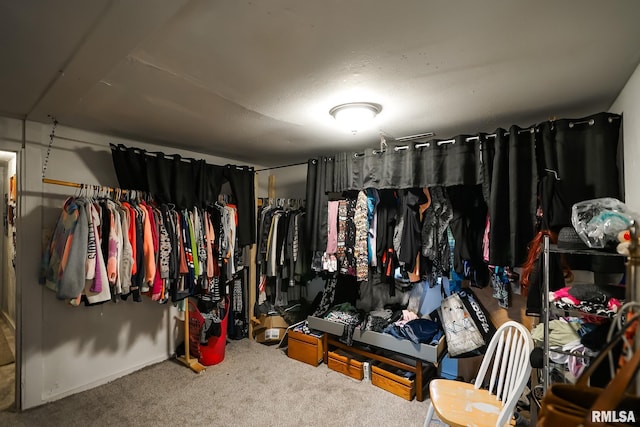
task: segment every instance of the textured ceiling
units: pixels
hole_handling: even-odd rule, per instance
[[[5,1],[0,4],[0,40],[3,65],[0,69],[0,114],[46,122],[52,114],[61,124],[266,165],[275,165],[304,160],[312,156],[376,146],[381,131],[393,138],[430,131],[444,139],[461,133],[492,132],[497,126],[527,125],[554,117],[578,117],[608,109],[640,60],[640,0],[566,0],[562,1],[462,0],[455,1],[411,0],[256,0],[252,1],[170,0],[111,1],[107,0]],[[374,129],[354,135],[339,128],[327,112],[332,106],[349,101],[372,101],[384,106]]]

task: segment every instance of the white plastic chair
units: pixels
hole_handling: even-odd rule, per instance
[[[499,327],[492,339],[484,356],[474,384],[453,380],[441,379],[431,380],[429,388],[431,400],[424,426],[428,427],[435,411],[441,421],[453,426],[498,426],[510,425],[516,405],[530,377],[531,369],[529,357],[534,345],[529,331],[521,324],[514,321],[508,321]],[[492,364],[488,391],[480,388],[485,381],[491,363]]]

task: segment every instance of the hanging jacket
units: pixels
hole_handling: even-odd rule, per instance
[[[354,253],[356,265],[356,272],[357,280],[362,281],[368,280],[369,263],[368,240],[369,225],[368,216],[368,201],[366,193],[363,191],[359,191],[354,213],[355,235],[355,242]]]
[[[59,280],[68,260],[68,253],[79,216],[79,207],[75,198],[69,197],[65,202],[46,250],[44,252],[41,263],[40,276],[40,284],[45,285],[53,291],[57,291],[59,284]]]
[[[142,285],[144,291],[148,291],[155,277],[156,269],[155,261],[154,244],[151,221],[151,216],[145,204],[141,204],[139,207],[141,214],[141,218],[143,230],[143,246],[144,277]]]
[[[120,295],[122,292],[122,281],[119,273],[123,255],[123,247],[124,245],[122,233],[122,224],[119,210],[115,204],[113,204],[112,211],[114,222],[114,227],[113,238],[115,241],[116,248],[115,261],[115,279],[113,283],[113,293]]]
[[[131,281],[131,276],[133,260],[133,251],[131,243],[128,236],[128,232],[130,225],[130,212],[126,207],[121,206],[120,210],[122,245],[122,252],[121,261],[119,265],[119,270],[118,275],[121,287],[120,294],[125,295],[130,293]]]
[[[130,275],[133,276],[137,271],[137,252],[136,229],[136,212],[130,204],[126,202],[122,203],[123,208],[128,211],[129,225],[127,232],[128,241],[130,242],[131,250],[131,270]]]
[[[86,258],[88,242],[88,225],[87,212],[83,201],[77,201],[79,213],[76,226],[70,240],[66,265],[61,273],[61,278],[56,291],[58,299],[67,299],[76,298],[83,290],[85,284],[86,270]]]
[[[216,264],[214,257],[215,233],[209,214],[206,211],[204,214],[205,219],[206,251],[207,256],[206,271],[206,275],[208,279],[212,279],[214,275]]]
[[[96,265],[97,255],[97,251],[100,250],[98,246],[98,234],[97,229],[94,225],[93,215],[87,215],[88,223],[88,236],[87,257],[85,269],[86,273],[85,279],[93,281],[95,278]]]
[[[107,269],[104,265],[104,254],[99,248],[96,252],[94,261],[92,264],[93,271],[91,275],[87,275],[86,279],[90,280],[90,291],[96,293],[100,293],[103,286],[108,286],[108,282],[103,279],[102,270]],[[99,209],[93,202],[86,205],[88,221],[89,227],[93,229],[89,231],[89,236],[93,235],[95,240],[96,247],[101,248],[103,239],[100,233],[101,226],[103,219],[101,216]],[[103,259],[103,264],[100,263],[99,259]],[[98,256],[102,254],[102,258]],[[106,209],[102,211],[105,213]]]
[[[108,236],[104,236],[103,239],[108,239],[108,256],[105,261],[107,269],[107,274],[109,285],[115,289],[115,284],[117,279],[118,261],[118,257],[119,247],[121,243],[121,239],[119,239],[118,228],[119,221],[116,221],[116,217],[114,211],[114,203],[109,199],[106,204],[107,211],[103,211],[103,215],[109,215],[111,225]]]
[[[85,283],[84,293],[89,304],[96,304],[106,302],[111,300],[111,296],[110,287],[108,283],[108,278],[106,264],[102,251],[98,250],[97,253],[95,278],[93,284],[90,280]],[[100,214],[97,208],[92,203],[91,205],[87,205],[88,211],[87,213],[93,215],[94,227],[98,226],[100,219]],[[108,210],[104,209],[102,221],[108,215]],[[108,239],[108,235],[103,237]],[[99,246],[102,242],[98,242]]]

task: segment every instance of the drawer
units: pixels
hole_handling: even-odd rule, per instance
[[[399,339],[390,334],[382,333],[355,328],[353,335],[354,342],[374,346],[381,349],[386,349],[398,354],[404,355],[435,364],[444,356],[446,348],[446,342],[444,334],[437,344],[432,345],[428,344],[416,344],[407,339]],[[316,317],[310,316],[307,319],[310,328],[328,333],[330,335],[338,337],[342,336],[344,331],[344,324]]]
[[[287,353],[290,358],[315,366],[319,365],[323,359],[323,346],[322,339],[314,336],[291,330],[288,333],[288,346]]]
[[[351,354],[342,350],[328,351],[328,367],[333,370],[360,381],[364,378],[364,372],[363,363],[366,359],[362,356]]]
[[[415,397],[415,383],[413,374],[386,364],[376,364],[371,366],[371,380],[372,384],[410,401]]]

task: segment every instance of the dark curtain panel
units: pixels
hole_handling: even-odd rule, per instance
[[[495,133],[493,167],[489,205],[490,226],[489,235],[489,264],[501,266],[520,266],[526,258],[528,245],[533,238],[536,219],[537,181],[537,172],[535,151],[536,143],[536,134],[533,127],[523,129],[517,126],[512,126],[507,134],[504,129],[497,129]]]
[[[364,160],[364,156],[358,153],[346,152],[333,155],[332,165],[332,176],[328,176],[326,191],[333,192],[340,192],[349,190],[362,188],[362,165]]]
[[[326,157],[322,157],[318,159],[308,160],[306,197],[307,211],[306,233],[310,251],[325,251],[327,244],[327,205],[328,201],[327,192],[333,188],[334,162],[332,158]]]
[[[389,147],[385,152],[370,149],[359,153],[339,153],[335,155],[332,183],[325,191],[341,192],[366,188],[387,189],[397,189],[420,188],[436,185],[475,185],[483,182],[483,169],[480,152],[481,146],[476,140],[468,141],[469,135],[459,135],[452,143],[435,140],[422,144],[417,149],[413,143]]]
[[[194,177],[193,164],[189,161],[183,161],[180,155],[174,155],[172,160],[173,174],[172,187],[171,185],[172,202],[180,209],[189,208],[193,206],[195,201],[194,192]]]
[[[193,205],[201,207],[205,207],[204,196],[205,181],[207,177],[205,167],[207,163],[203,160],[191,160],[192,167],[193,185]]]
[[[112,158],[116,174],[120,187],[124,189],[130,189],[144,191],[148,191],[149,187],[147,177],[147,165],[146,160],[147,158],[145,150],[125,146],[121,144],[118,145],[110,144],[112,154]]]
[[[459,135],[451,140],[432,140],[426,143],[399,145],[389,148],[384,152],[368,149],[358,153],[338,153],[334,158],[335,166],[329,176],[329,185],[324,191],[340,192],[365,188],[394,189],[418,188],[431,186],[482,185],[483,197],[489,202],[494,179],[494,164],[496,156],[501,159],[506,152],[503,146],[500,155],[496,154],[496,142],[488,135],[480,134],[475,136]],[[564,119],[539,125],[540,142],[536,144],[535,134],[527,134],[526,130],[513,125],[516,132],[506,143],[511,145],[512,157],[507,153],[504,159],[506,169],[510,169],[509,163],[525,169],[515,176],[514,188],[521,200],[528,194],[535,194],[533,183],[545,168],[556,171],[568,189],[575,189],[570,203],[588,198],[607,196],[621,198],[617,160],[620,116],[608,113],[601,113],[582,119]],[[525,207],[524,202],[518,201],[516,208]]]
[[[506,263],[499,265],[518,266],[525,262],[528,252],[528,245],[533,240],[536,221],[537,195],[537,187],[538,175],[536,163],[536,133],[533,127],[522,129],[513,125],[510,129],[509,142],[509,217],[510,233],[509,237],[510,255]]]
[[[362,170],[362,176],[363,188],[373,188],[380,189],[381,175],[377,172],[381,170],[384,153],[379,150],[368,149],[364,151]]]
[[[478,136],[477,148],[480,167],[480,180],[482,184],[482,190],[484,199],[487,204],[489,203],[491,195],[491,189],[493,168],[495,151],[495,137],[487,138],[486,134],[480,133]]]
[[[578,119],[563,119],[539,125],[542,141],[541,152],[544,168],[556,172],[564,190],[565,203],[571,208],[573,204],[585,200],[604,197],[622,198],[617,160],[619,135],[621,116],[604,112]],[[558,225],[571,225],[570,218],[557,219]]]
[[[493,168],[492,172],[490,197],[488,205],[490,226],[489,237],[489,263],[493,265],[506,266],[511,258],[510,233],[509,192],[509,137],[504,129],[497,129],[495,133],[494,147]]]
[[[228,180],[237,202],[238,223],[238,245],[243,246],[256,242],[255,221],[255,199],[254,168],[230,165],[222,166],[207,164],[204,160],[184,159],[179,155],[166,155],[160,152],[149,153],[141,149],[110,144],[114,166],[120,187],[124,189],[130,189],[148,192],[160,203],[173,203],[178,209],[202,206],[216,202],[224,181]]]
[[[171,203],[173,199],[172,198],[173,166],[173,160],[165,158],[164,153],[159,153],[154,156],[147,156],[147,177],[149,185],[149,191],[159,203]]]
[[[225,181],[224,174],[224,167],[216,165],[206,164],[204,166],[204,179],[202,185],[202,197],[204,205],[213,204],[218,200],[218,196]]]
[[[419,184],[431,182],[434,183],[437,175],[436,166],[441,163],[441,159],[437,157],[439,152],[434,149],[435,143],[432,141],[424,143],[416,144],[414,145],[419,147],[414,149],[416,169],[416,179]],[[419,187],[427,187],[432,185],[419,185]]]
[[[234,196],[236,200],[238,220],[237,235],[238,245],[243,246],[256,242],[255,198],[254,168],[230,165],[226,165],[224,173],[230,184]]]
[[[415,187],[415,164],[416,166],[413,144],[391,147],[389,147],[385,153],[381,154],[381,181],[380,183],[381,189],[386,189],[403,188],[403,189]],[[398,148],[400,147],[408,147],[406,148]]]
[[[317,240],[321,234],[317,233],[314,237],[314,231],[320,222],[321,208],[322,204],[321,195],[325,193],[322,188],[318,188],[318,175],[320,172],[319,159],[309,159],[307,163],[306,196],[305,195],[307,210],[307,219],[305,233],[309,248],[312,251],[318,250],[318,244]]]
[[[471,135],[460,135],[455,137],[453,143],[440,144],[438,148],[442,151],[441,155],[444,161],[444,166],[440,180],[444,186],[465,185],[472,185],[481,184],[480,177],[479,157],[475,155],[478,145],[476,140],[466,141]]]
[[[164,153],[155,153],[155,155],[147,155],[146,159],[147,165],[147,175],[149,186],[149,191],[159,203],[173,203],[180,207],[203,206],[216,202],[225,178],[223,177],[224,167],[206,164],[203,160],[181,160],[179,156],[165,157]]]

